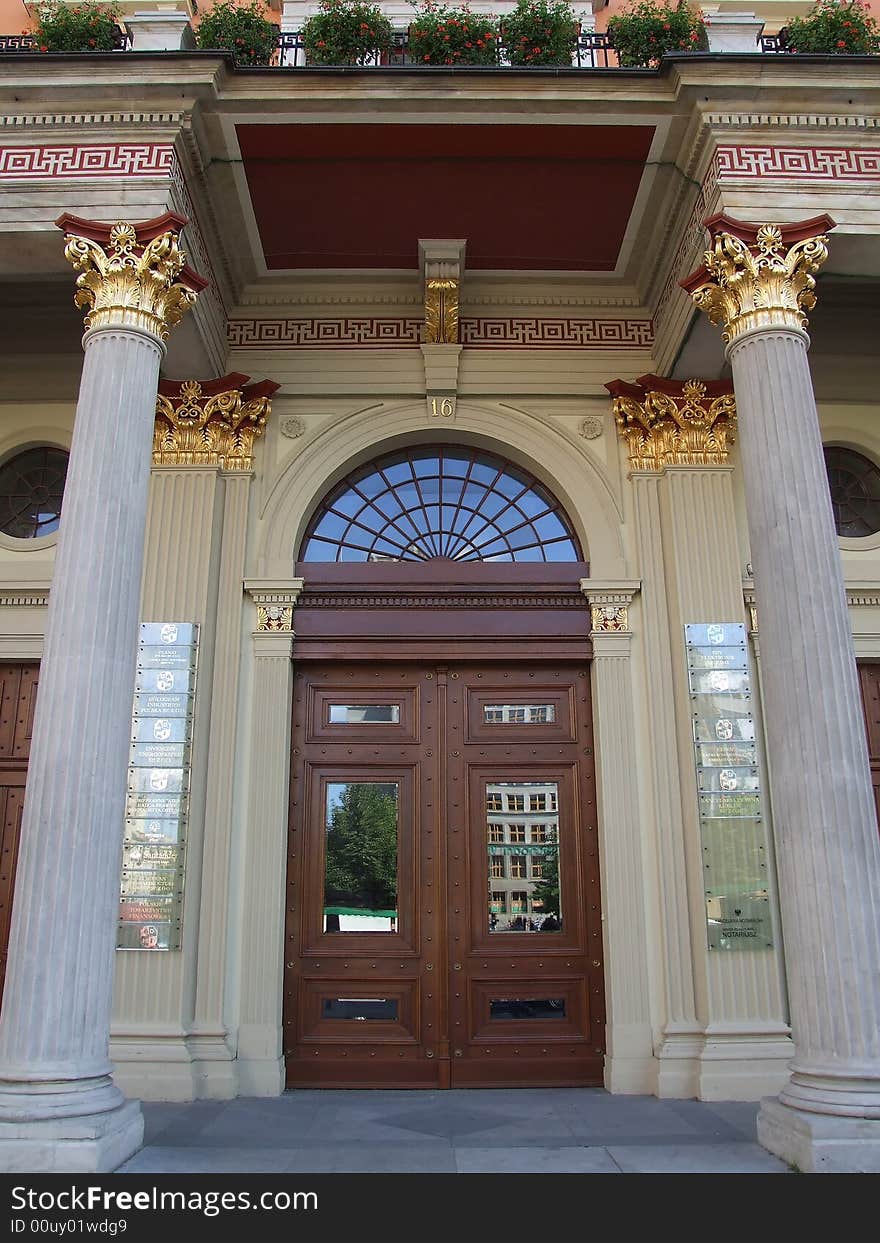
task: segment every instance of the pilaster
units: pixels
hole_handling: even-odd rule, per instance
[[[648,974],[642,831],[637,776],[634,764],[635,717],[632,660],[633,633],[629,626],[629,611],[640,586],[637,582],[604,582],[583,578],[580,585],[591,606],[592,691],[596,720],[596,761],[604,921],[606,1001],[607,1005],[605,1087],[611,1092],[652,1094],[657,1080],[657,1066],[653,1052]]]
[[[242,579],[255,437],[260,436],[270,411],[269,400],[277,384],[247,384],[248,377],[237,373],[211,381],[162,382],[156,407],[150,517],[142,602],[143,619],[196,621],[202,628],[201,661],[196,702],[182,952],[176,954],[119,954],[113,1050],[119,1080],[143,1097],[167,1099],[226,1098],[236,1095],[235,1038],[228,987],[228,931],[242,613]]]
[[[245,589],[253,601],[255,614],[252,638],[252,679],[249,772],[241,960],[248,968],[241,973],[238,1048],[239,1091],[245,1095],[268,1096],[281,1094],[285,1083],[282,1031],[285,920],[287,909],[287,876],[292,679],[293,611],[303,585],[302,578],[282,581],[246,580]]]
[[[729,447],[735,438],[736,418],[732,392],[725,383],[675,382],[647,374],[635,386],[618,381],[606,386],[612,391],[619,432],[628,445],[634,488],[643,491],[642,474],[657,481],[653,539],[659,543],[663,588],[662,612],[668,629],[667,653],[671,693],[666,703],[671,744],[677,749],[681,866],[678,878],[682,917],[689,918],[695,1025],[701,1034],[694,1047],[695,1093],[702,1099],[753,1099],[757,1094],[778,1088],[792,1050],[788,1035],[778,950],[734,954],[708,951],[705,890],[684,630],[686,623],[737,620],[742,616],[741,577],[738,564]]]

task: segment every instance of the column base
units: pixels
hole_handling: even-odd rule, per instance
[[[653,1095],[658,1078],[658,1065],[653,1056],[641,1057],[618,1057],[608,1055],[605,1062],[604,1085],[607,1091],[612,1094],[620,1094]]]
[[[22,1122],[0,1122],[0,1171],[7,1173],[93,1173],[112,1172],[137,1151],[143,1143],[144,1121],[139,1101],[127,1100],[117,1109],[93,1115]]]
[[[767,1150],[804,1173],[880,1173],[880,1120],[811,1113],[785,1105],[775,1097],[762,1099],[757,1119],[757,1139]]]

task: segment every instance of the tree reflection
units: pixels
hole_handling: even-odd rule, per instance
[[[325,874],[325,906],[345,908],[366,913],[397,911],[397,838],[398,816],[397,786],[393,784],[369,783],[340,784],[328,786],[328,813]]]

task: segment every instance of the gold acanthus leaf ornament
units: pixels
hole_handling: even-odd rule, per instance
[[[181,383],[179,396],[174,400],[160,392],[157,399],[153,449],[153,466],[190,465],[217,467],[227,471],[248,471],[253,468],[253,442],[263,433],[271,407],[268,395],[249,395],[241,389],[234,388],[211,395],[204,395],[200,381],[188,380]]]
[[[140,246],[134,225],[119,221],[110,228],[107,248],[87,236],[67,235],[64,254],[74,268],[82,271],[76,282],[75,304],[86,311],[85,324],[87,329],[112,326],[137,328],[150,332],[164,341],[198,296],[198,291],[178,279],[186,265],[186,260],[178,245],[177,234],[169,230]]]
[[[691,291],[694,303],[705,312],[712,323],[723,327],[723,340],[729,344],[751,329],[774,326],[805,329],[808,323],[806,312],[816,305],[814,275],[828,259],[828,238],[823,235],[806,238],[786,248],[781,227],[766,223],[757,230],[754,247],[728,232],[720,232],[714,237],[712,248],[703,254],[707,282]]]
[[[425,280],[425,309],[424,342],[431,344],[454,344],[458,343],[459,323],[459,280],[449,277],[436,277]]]
[[[735,440],[736,410],[734,394],[729,393],[707,398],[706,384],[693,378],[683,384],[681,395],[674,395],[658,390],[646,390],[641,401],[630,395],[614,396],[613,407],[617,427],[628,448],[631,470],[660,471],[669,466],[680,465],[717,466],[727,464],[729,447]]]

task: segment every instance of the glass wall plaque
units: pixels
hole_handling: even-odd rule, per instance
[[[397,889],[398,877],[398,819],[399,789],[397,783],[368,782],[328,782],[326,788],[325,818],[326,834],[323,931],[349,933],[377,932],[384,933],[398,931]]]
[[[488,928],[491,933],[558,932],[562,927],[559,849],[558,785],[554,782],[537,781],[489,782],[486,787],[488,874]]]
[[[686,625],[685,635],[700,822],[709,949],[729,951],[771,948],[773,943],[768,874],[768,844],[762,809],[761,779],[757,759],[745,625],[723,622]]]
[[[140,626],[129,763],[117,943],[117,950],[174,950],[180,948],[190,770],[199,627],[196,623],[152,622]]]

